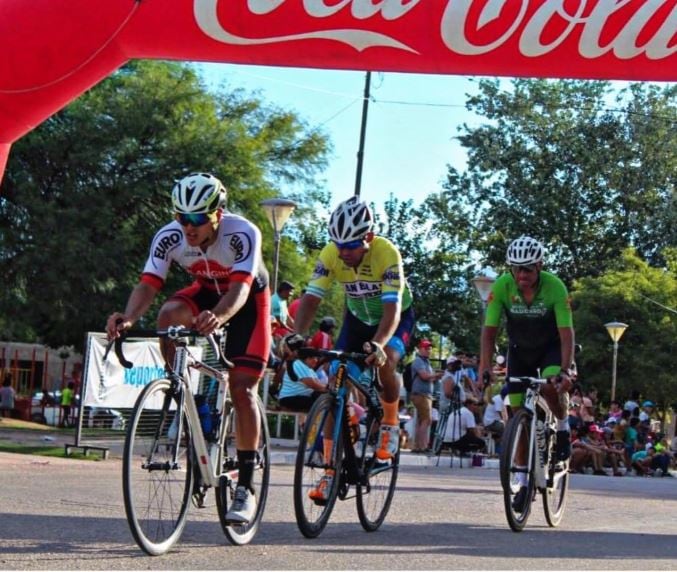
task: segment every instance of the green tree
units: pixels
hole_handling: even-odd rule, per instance
[[[194,170],[214,172],[229,189],[229,209],[251,218],[264,232],[264,257],[272,262],[272,232],[258,204],[262,199],[280,195],[280,184],[301,186],[309,192],[296,196],[302,212],[316,203],[326,203],[326,194],[319,191],[314,178],[325,165],[328,142],[322,133],[308,128],[295,114],[268,106],[263,101],[239,91],[209,93],[189,65],[160,62],[132,62],[14,144],[2,187],[0,202],[0,269],[6,285],[0,297],[2,338],[44,342],[52,346],[82,345],[85,331],[102,329],[107,313],[123,307],[130,289],[137,282],[153,233],[172,217],[168,194],[174,179]],[[289,239],[285,238],[282,271],[293,279],[303,264],[302,253],[288,246]],[[187,280],[174,272],[164,292],[171,292]]]
[[[677,98],[677,86],[671,85],[661,88],[643,82],[613,94],[609,83],[596,81],[560,81],[519,79],[513,81],[509,89],[502,89],[499,81],[481,80],[477,95],[468,98],[467,109],[486,118],[486,123],[476,127],[463,126],[458,138],[468,154],[468,166],[464,173],[450,167],[442,198],[453,205],[458,219],[468,227],[470,244],[495,265],[501,265],[508,240],[525,233],[541,238],[548,247],[548,264],[569,284],[577,277],[599,274],[613,262],[626,246],[634,246],[642,258],[656,265],[662,264],[661,251],[677,242],[677,211],[674,174],[677,170]]]
[[[597,277],[587,277],[576,281],[573,296],[576,337],[583,347],[578,363],[582,381],[587,385],[595,385],[600,391],[600,395],[607,404],[611,390],[612,364],[612,342],[603,324],[612,321],[624,322],[629,326],[619,343],[616,397],[621,400],[629,395],[633,389],[639,390],[643,396],[657,402],[662,410],[677,402],[677,380],[674,375],[675,356],[677,352],[677,280],[674,267],[665,269],[651,267],[639,257],[635,249],[625,249],[612,269]],[[667,257],[674,257],[674,250],[663,253]]]

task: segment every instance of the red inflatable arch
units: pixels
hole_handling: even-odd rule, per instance
[[[675,81],[677,72],[677,0],[0,0],[0,179],[13,142],[132,58],[153,58],[343,69],[482,75]]]

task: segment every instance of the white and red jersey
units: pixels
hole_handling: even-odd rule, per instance
[[[255,292],[268,287],[268,274],[262,259],[260,230],[252,223],[243,217],[230,213],[224,213],[217,229],[217,239],[204,251],[198,246],[190,246],[186,241],[182,226],[176,221],[167,224],[157,232],[151,244],[150,253],[144,268],[141,280],[159,289],[164,285],[171,264],[175,262],[195,278],[200,285],[221,294],[227,293],[230,282],[244,282],[249,284]]]

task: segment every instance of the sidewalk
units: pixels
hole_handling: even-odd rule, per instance
[[[438,457],[414,453],[404,450],[400,456],[400,466],[426,466],[435,467],[438,463]],[[291,465],[295,464],[296,454],[296,449],[292,447],[277,446],[273,445],[271,452],[271,458],[272,464],[287,465]],[[498,469],[499,465],[499,458],[483,458],[484,464],[480,467],[472,467],[472,456],[462,458],[462,468],[493,469]],[[450,463],[450,458],[448,454],[439,457],[439,467],[449,467]],[[458,455],[453,457],[453,468],[460,468]]]

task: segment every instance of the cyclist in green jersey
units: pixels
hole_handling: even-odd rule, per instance
[[[561,280],[553,274],[542,270],[544,249],[539,241],[523,235],[512,242],[507,251],[506,261],[511,271],[502,275],[494,283],[487,305],[484,325],[481,337],[481,351],[479,371],[493,379],[493,374],[491,366],[497,332],[502,314],[506,316],[508,340],[507,377],[531,376],[536,377],[558,377],[558,383],[544,387],[543,394],[558,420],[557,443],[557,457],[564,462],[570,455],[570,443],[567,413],[568,390],[571,386],[569,370],[573,362],[574,336],[572,316],[567,289]],[[509,383],[507,388],[510,404],[513,409],[520,408],[524,402],[525,387],[520,383]],[[515,498],[515,509],[520,511],[526,501],[526,482],[522,482],[523,487]],[[526,467],[526,444],[523,444],[524,462]],[[520,472],[519,476],[526,478],[526,474]]]
[[[404,354],[414,323],[411,294],[406,284],[401,256],[397,248],[386,238],[375,235],[373,231],[373,215],[368,205],[355,196],[339,204],[331,215],[328,229],[331,240],[321,251],[312,277],[298,309],[295,325],[297,333],[306,334],[323,296],[335,281],[343,286],[346,296],[346,310],[342,328],[336,343],[336,350],[372,353],[368,362],[378,367],[384,390],[381,399],[384,410],[377,458],[385,460],[395,457],[399,444],[399,408],[400,378],[396,371],[396,365]]]

